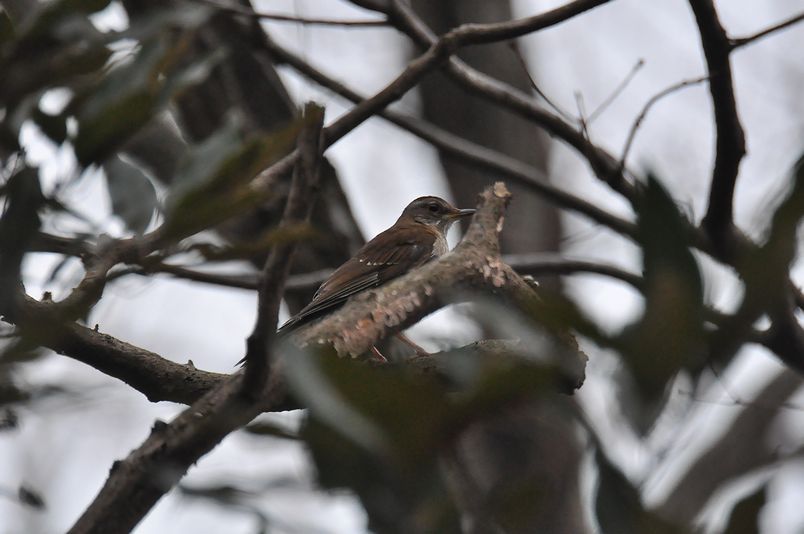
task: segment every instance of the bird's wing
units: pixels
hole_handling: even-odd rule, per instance
[[[310,303],[290,319],[278,331],[283,332],[305,323],[326,311],[343,304],[349,297],[370,288],[376,287],[417,267],[433,259],[433,243],[437,236],[430,232],[423,232],[418,228],[405,229],[397,227],[392,233],[388,229],[370,241],[360,249],[356,255],[341,266],[321,285]]]

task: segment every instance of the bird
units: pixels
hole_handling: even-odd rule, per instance
[[[352,296],[366,290],[380,286],[445,254],[448,250],[446,235],[453,222],[476,213],[474,209],[457,209],[445,200],[435,196],[422,196],[409,203],[395,223],[372,239],[356,252],[354,256],[339,267],[321,284],[309,304],[287,320],[277,331],[277,336],[285,336],[300,327],[340,307]],[[375,348],[372,352],[384,360]],[[402,340],[418,348],[408,340]]]

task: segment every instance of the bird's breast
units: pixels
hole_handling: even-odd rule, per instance
[[[433,244],[433,256],[439,257],[447,253],[449,249],[447,241],[444,235],[439,232]]]

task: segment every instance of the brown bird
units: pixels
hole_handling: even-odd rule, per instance
[[[441,198],[432,196],[425,196],[416,199],[409,204],[395,223],[363,246],[353,257],[338,268],[318,289],[311,302],[281,326],[277,333],[283,335],[339,307],[350,297],[362,291],[382,285],[448,252],[446,236],[448,229],[457,219],[474,214],[475,209],[457,209]]]

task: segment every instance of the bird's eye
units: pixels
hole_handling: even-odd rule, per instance
[[[434,203],[432,203],[428,205],[428,209],[433,213],[437,213],[439,210],[439,205]]]

